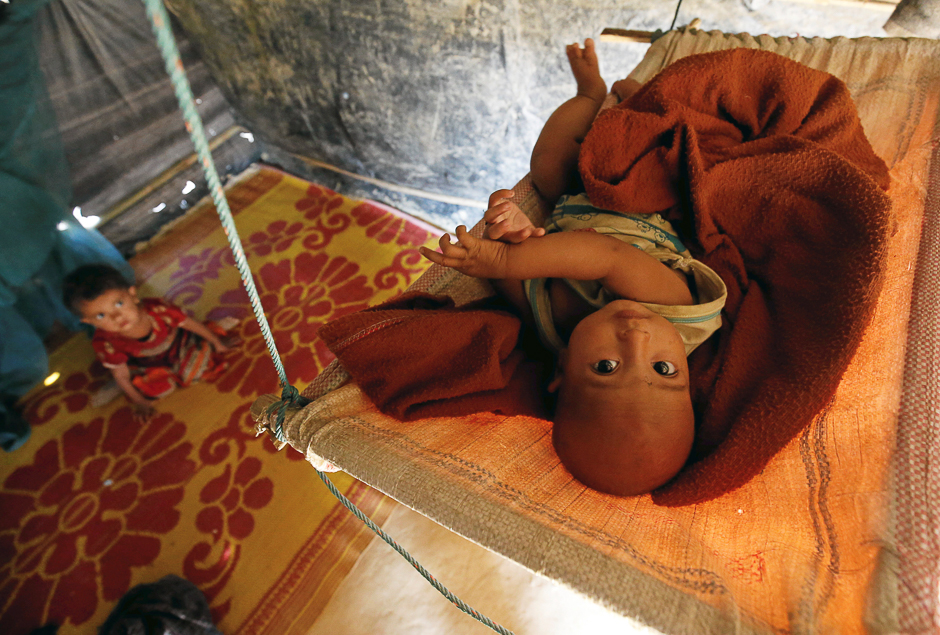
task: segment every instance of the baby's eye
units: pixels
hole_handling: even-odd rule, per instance
[[[673,363],[665,361],[658,361],[653,363],[654,371],[661,375],[668,377],[675,376],[678,371]]]
[[[116,301],[115,306],[119,308],[120,308],[123,306],[124,302],[120,300],[118,301]]]
[[[104,313],[99,313],[94,317],[99,320],[104,319],[105,315]]]
[[[597,373],[603,375],[608,375],[614,372],[618,368],[620,363],[616,360],[604,359],[592,364],[592,369]]]

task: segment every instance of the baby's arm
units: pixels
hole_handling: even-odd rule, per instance
[[[187,317],[179,326],[184,329],[192,332],[206,340],[212,345],[215,350],[221,353],[227,352],[231,349],[220,340],[218,336],[209,329],[203,324],[191,318]]]
[[[422,248],[422,254],[436,263],[456,269],[467,275],[480,278],[522,280],[537,278],[568,278],[578,280],[597,280],[607,289],[618,296],[638,301],[671,305],[688,305],[694,303],[688,286],[666,266],[645,252],[615,238],[592,232],[566,232],[531,238],[519,244],[510,244],[472,237],[462,225],[457,230],[458,244],[451,243],[448,234],[440,238],[441,254]]]
[[[116,382],[126,395],[131,402],[135,404],[135,418],[141,421],[146,421],[153,415],[154,411],[152,404],[153,401],[142,394],[133,384],[131,380],[131,374],[127,364],[123,364],[109,368]]]
[[[141,406],[149,406],[152,401],[138,391],[131,381],[131,373],[126,363],[118,366],[108,368],[112,373],[116,382],[132,402]]]

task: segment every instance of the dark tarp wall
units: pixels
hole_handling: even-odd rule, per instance
[[[197,48],[241,120],[265,143],[274,158],[282,151],[295,152],[363,175],[427,191],[485,201],[491,190],[512,185],[528,171],[529,154],[543,123],[555,107],[575,93],[563,45],[599,34],[604,27],[650,30],[669,28],[677,3],[648,0],[169,0],[168,6]],[[677,24],[701,17],[703,29],[831,36],[878,34],[892,8],[872,12],[863,5],[829,6],[761,0],[685,0]],[[643,56],[645,44],[599,43],[602,70],[609,83],[627,74]],[[477,219],[479,209],[456,213],[446,225]]]
[[[431,192],[481,200],[498,187],[510,186],[528,171],[528,157],[543,122],[557,105],[575,93],[564,55],[563,44],[596,34],[607,24],[637,28],[669,27],[670,8],[663,3],[659,20],[643,14],[635,18],[611,0],[558,2],[450,2],[351,2],[327,0],[296,2],[257,2],[250,0],[173,0],[166,3],[199,49],[218,83],[249,128],[275,152],[279,149],[297,153],[367,176]],[[640,60],[646,46],[616,46],[603,49],[603,66],[613,78]]]

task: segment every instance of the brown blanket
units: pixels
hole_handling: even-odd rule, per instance
[[[521,322],[517,317],[499,309],[500,302],[484,301],[456,309],[449,298],[411,292],[372,308],[338,318],[321,327],[318,334],[338,358],[360,388],[382,412],[403,421],[434,417],[454,417],[480,412],[497,412],[508,415],[525,415],[546,418],[550,413],[543,398],[542,384],[551,368],[523,350],[519,340]]]
[[[600,114],[582,146],[579,170],[592,203],[608,209],[664,213],[677,227],[696,257],[711,267],[726,281],[729,293],[721,332],[690,357],[698,430],[695,463],[654,498],[666,504],[684,504],[706,499],[740,486],[761,470],[777,451],[803,430],[831,399],[871,317],[878,291],[890,221],[887,168],[865,137],[846,86],[836,78],[768,52],[745,48],[688,57],[672,64],[625,103]]]
[[[580,169],[589,197],[599,208],[664,214],[677,225],[696,257],[716,270],[730,288],[722,330],[689,357],[698,426],[693,462],[670,484],[653,494],[657,502],[672,506],[712,499],[745,483],[825,408],[850,361],[873,311],[890,223],[886,165],[875,156],[865,138],[846,87],[840,80],[765,51],[737,49],[687,58],[674,63],[621,106],[601,113],[582,147]],[[491,318],[450,310],[429,317],[422,307],[405,315],[400,305],[339,319],[320,332],[366,394],[386,413],[405,419],[489,410],[538,415],[541,402],[536,372],[521,364],[507,348],[517,339],[518,325],[509,315]],[[482,362],[477,351],[488,351],[490,363]]]

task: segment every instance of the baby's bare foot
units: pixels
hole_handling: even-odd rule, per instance
[[[607,90],[606,84],[599,72],[599,64],[596,54],[593,40],[589,38],[585,40],[583,50],[578,43],[567,46],[566,51],[572,71],[577,83],[577,94],[588,97],[600,103],[606,98]]]

